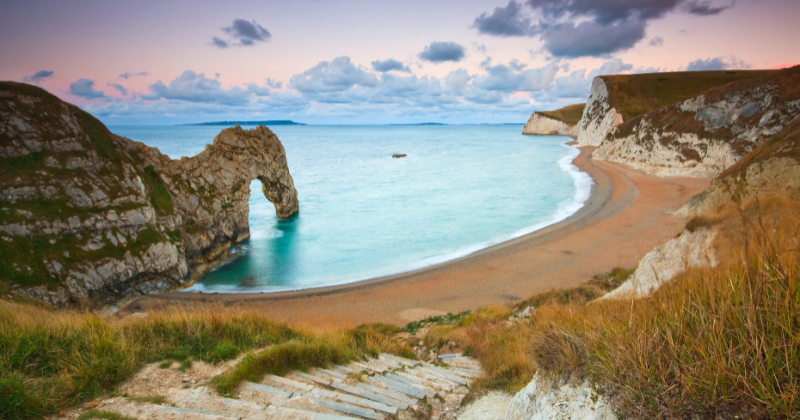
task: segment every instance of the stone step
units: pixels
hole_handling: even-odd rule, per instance
[[[349,367],[345,366],[337,365],[333,365],[333,369],[342,372],[346,374],[352,374],[361,373],[361,372]]]
[[[383,377],[393,380],[412,386],[416,387],[424,391],[431,397],[437,393],[436,389],[430,386],[423,384],[421,380],[409,379],[395,374],[388,373]]]
[[[345,380],[349,377],[345,374],[331,370],[322,368],[315,368],[315,371],[341,380]]]
[[[294,380],[273,375],[267,374],[262,381],[267,380],[277,385],[282,388],[286,389],[287,388],[293,390],[293,392],[300,392],[307,393],[311,391],[314,387],[314,386]]]
[[[442,392],[450,392],[458,385],[440,378],[432,378],[423,376],[423,375],[406,372],[397,371],[394,374],[398,376],[427,387],[437,391],[437,393]]]
[[[331,414],[318,413],[309,411],[271,405],[264,410],[266,415],[269,420],[340,420],[353,419],[353,417],[343,416]]]
[[[419,388],[379,375],[369,378],[389,388],[407,395],[420,399],[430,396],[427,392]],[[434,397],[431,394],[430,397]]]
[[[306,383],[315,387],[319,384],[327,386],[334,382],[333,378],[323,377],[317,375],[300,372],[293,372],[289,375],[293,376],[292,380],[297,380]]]
[[[148,419],[185,420],[238,420],[238,417],[230,417],[218,414],[195,410],[144,403],[135,403],[127,401],[120,401],[115,403],[107,411],[121,415],[143,420]]]
[[[385,353],[379,353],[381,354],[378,356],[388,359],[395,361],[395,362],[406,366],[413,367],[419,365],[420,363],[419,361],[408,359],[393,355]]]
[[[353,405],[332,401],[322,398],[317,398],[311,395],[309,398],[322,406],[332,410],[347,414],[352,416],[356,416],[368,419],[375,420],[383,419],[385,417],[372,410],[367,408],[354,406]]]
[[[337,390],[352,394],[358,397],[363,398],[385,404],[385,405],[402,409],[406,409],[410,405],[405,402],[393,399],[384,395],[380,395],[376,393],[370,392],[363,389],[348,385],[344,383],[340,383],[334,382],[329,386]]]
[[[427,363],[423,362],[421,365],[427,368],[444,372],[446,372],[460,376],[469,379],[476,377],[483,375],[481,372],[473,371],[460,368],[453,366],[449,366],[449,368],[444,368]]]
[[[311,391],[310,396],[321,398],[337,402],[341,402],[363,407],[378,411],[394,416],[398,412],[398,407],[394,406],[394,407],[375,401],[355,396],[327,390],[319,388],[316,388]]]
[[[392,370],[401,369],[404,367],[398,363],[391,361],[392,360],[377,358],[379,359],[370,359],[369,361],[378,365],[384,366],[388,369]]]
[[[367,362],[351,362],[349,366],[356,369],[360,372],[365,371],[376,373],[382,373],[389,369],[385,366]]]
[[[212,391],[205,387],[201,387],[193,389],[172,389],[167,392],[166,399],[169,404],[177,408],[186,409],[206,413],[211,413],[225,416],[233,418],[246,418],[256,420],[267,420],[263,413],[265,406],[254,402],[221,397]]]
[[[435,368],[433,369],[422,366],[419,366],[409,371],[410,372],[419,372],[440,377],[452,382],[463,385],[470,385],[471,381],[463,377],[450,373],[444,369]]]
[[[257,383],[249,382],[244,382],[238,391],[240,398],[244,400],[265,404],[280,404],[291,398],[294,393],[283,389]]]
[[[418,399],[409,396],[398,391],[393,390],[385,387],[386,386],[379,386],[364,382],[359,382],[355,384],[356,387],[376,394],[383,395],[391,399],[405,403],[409,405],[417,404]]]

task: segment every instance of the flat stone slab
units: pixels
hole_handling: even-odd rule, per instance
[[[406,404],[411,405],[416,404],[419,400],[415,398],[411,398],[407,395],[395,390],[387,388],[379,387],[368,383],[362,382],[358,382],[356,385],[357,388],[361,388],[370,392],[378,394],[387,396],[389,398],[406,403]]]
[[[377,411],[384,412],[391,415],[395,415],[397,413],[398,407],[391,407],[385,404],[371,400],[327,390],[316,388],[310,392],[311,394],[320,398],[328,399],[337,402],[342,402],[364,407]]]
[[[416,387],[426,392],[429,397],[433,397],[438,391],[434,388],[424,384],[420,381],[418,381],[399,376],[395,374],[387,374],[383,377],[393,380],[412,386]]]
[[[380,356],[394,361],[400,364],[413,367],[419,365],[420,363],[419,361],[408,359],[393,355],[385,353],[380,353]]]
[[[456,383],[463,385],[469,385],[470,381],[468,379],[449,373],[443,369],[433,369],[422,366],[416,368],[411,370],[410,372],[419,372],[428,373],[432,375],[438,376],[450,381]]]
[[[321,368],[317,368],[316,371],[341,380],[347,379],[347,375],[332,370]]]
[[[419,388],[402,383],[383,376],[377,375],[371,378],[381,383],[387,387],[392,389],[417,398],[422,399],[428,396],[428,393]]]
[[[270,380],[271,382],[306,392],[310,392],[314,388],[313,386],[289,379],[269,374],[265,375],[265,379]]]
[[[376,412],[367,408],[357,407],[350,405],[321,398],[309,397],[312,400],[318,404],[326,408],[343,413],[363,417],[368,419],[379,420]]]
[[[371,392],[342,383],[334,383],[329,386],[335,389],[355,395],[359,397],[382,403],[388,406],[396,407],[400,409],[406,409],[410,404],[390,398],[389,397]]]

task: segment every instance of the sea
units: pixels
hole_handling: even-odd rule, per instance
[[[271,203],[264,197],[259,180],[250,182],[250,239],[231,250],[239,255],[210,272],[185,292],[274,292],[338,285],[410,271],[456,259],[562,221],[580,209],[590,193],[593,180],[571,163],[579,151],[566,145],[567,137],[521,135],[521,125],[414,125],[330,126],[318,125],[270,127],[283,144],[300,203],[299,215],[287,220],[279,220]],[[174,159],[199,153],[225,126],[110,126],[112,132],[150,145]],[[402,158],[392,158],[392,154],[407,154]]]

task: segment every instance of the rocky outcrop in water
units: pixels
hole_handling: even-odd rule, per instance
[[[173,160],[146,145],[113,134],[94,117],[34,86],[2,81],[0,87],[0,251],[5,259],[0,271],[3,292],[25,296],[59,306],[107,303],[126,297],[162,291],[183,286],[227,254],[229,247],[249,236],[248,214],[249,184],[252,179],[261,179],[264,194],[275,206],[278,217],[287,218],[298,211],[297,195],[280,141],[266,126],[246,131],[238,126],[224,130],[196,157]]]

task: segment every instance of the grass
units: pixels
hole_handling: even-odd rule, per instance
[[[628,301],[602,301],[586,304],[630,274],[630,270],[616,270],[579,287],[535,296],[513,308],[493,307],[478,310],[455,325],[433,326],[426,340],[431,346],[454,341],[482,363],[486,374],[471,390],[498,389],[514,392],[528,383],[534,373],[564,379],[590,380],[597,389],[614,401],[621,418],[783,418],[796,418],[800,413],[800,246],[800,206],[795,202],[781,205],[755,202],[743,207],[738,220],[727,219],[724,237],[729,263],[721,268],[693,270],[678,276],[647,299]],[[530,319],[508,324],[510,314],[530,303],[537,309]]]
[[[254,314],[241,313],[223,308],[213,308],[201,311],[172,310],[151,315],[141,322],[112,322],[90,314],[67,311],[57,311],[14,303],[0,302],[0,418],[7,420],[37,418],[89,400],[112,389],[115,385],[128,378],[146,363],[162,361],[177,361],[187,368],[193,359],[216,363],[236,357],[243,352],[255,349],[266,349],[247,356],[237,368],[215,380],[218,389],[235,386],[241,379],[250,378],[259,372],[281,372],[273,369],[292,369],[343,362],[367,354],[375,355],[383,350],[409,357],[412,351],[390,339],[399,327],[380,325],[364,326],[342,332],[320,332],[296,330]]]
[[[143,170],[144,174],[143,181],[147,186],[151,197],[150,202],[153,207],[159,214],[166,215],[172,214],[174,210],[172,199],[163,181],[155,169],[152,165],[148,165]]]
[[[697,96],[712,88],[734,82],[764,75],[772,71],[766,70],[758,70],[746,71],[729,71],[681,72],[624,75],[602,76],[609,84],[611,91],[612,105],[621,110],[625,121],[658,108],[679,102]]]
[[[583,114],[586,105],[586,103],[571,105],[552,111],[537,111],[536,113],[565,123],[573,126],[578,124]]]

